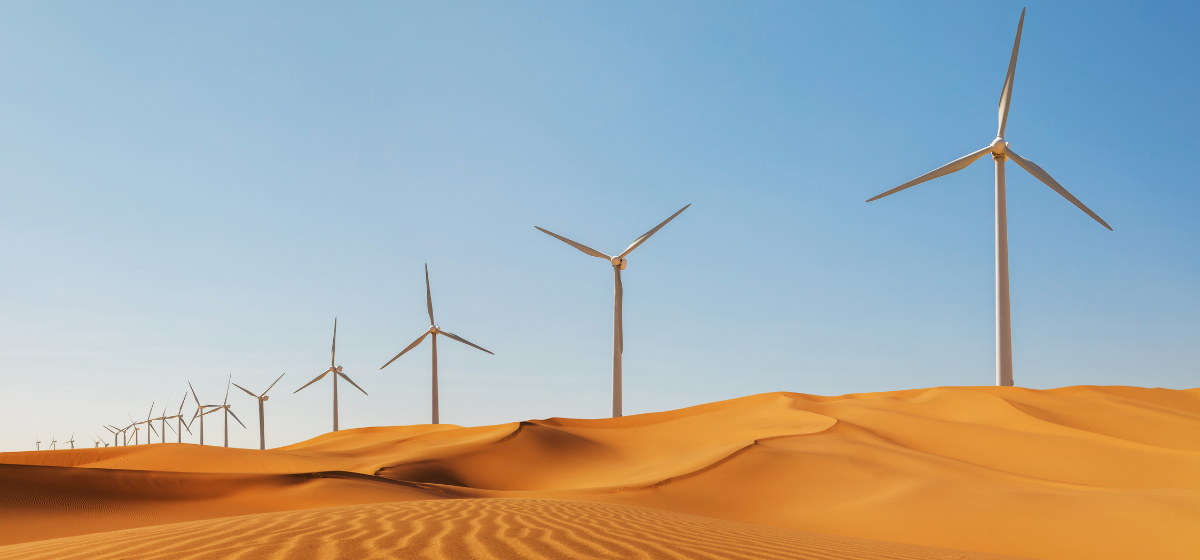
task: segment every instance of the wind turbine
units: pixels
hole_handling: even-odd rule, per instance
[[[52,451],[56,449],[56,444],[57,442],[54,435],[54,433],[52,430],[52,439],[50,443],[49,447]]]
[[[1010,104],[1025,11],[1023,8],[999,105],[999,124],[996,138],[989,145],[868,200],[873,201],[916,185],[963,169],[985,155],[991,154],[995,165],[996,327],[997,342],[996,385],[1013,386],[1007,228],[1005,178],[1004,162],[1009,158],[1106,228],[1112,230],[1108,224],[1070,193],[1038,165],[1020,156],[1012,150],[1005,138],[1005,130]]]
[[[150,422],[155,421],[160,421],[160,428],[159,430],[161,439],[160,443],[165,443],[165,433],[167,428],[169,427],[165,422],[167,418],[174,418],[172,417],[167,417],[166,412],[169,403],[169,399],[164,405],[164,407],[159,417],[150,419]]]
[[[74,442],[75,444],[74,435],[74,431],[73,431],[70,439],[66,441],[63,442],[65,443],[69,443],[71,449],[74,449]]]
[[[147,419],[144,421],[137,423],[142,424],[142,423],[146,424],[148,429],[147,434],[147,445],[151,444],[150,434],[153,432],[157,436],[157,430],[155,430],[152,424],[151,415],[152,417],[154,403],[152,402],[151,408],[148,412]],[[135,445],[136,443],[136,430],[135,432]]]
[[[265,430],[264,407],[264,402],[269,399],[267,392],[287,373],[285,372],[270,385],[261,395],[257,395],[251,392],[237,384],[232,384],[258,400],[258,406],[260,421],[260,450],[265,450]]]
[[[200,445],[204,445],[204,422],[203,417],[205,413],[204,409],[214,405],[204,405],[200,403],[192,386],[189,380],[188,385],[194,400],[197,406],[197,409],[189,423],[194,422],[198,417],[200,420]]]
[[[231,382],[231,374],[230,378],[227,382],[227,391],[222,405],[206,405],[210,410],[201,414],[201,421],[202,421],[203,415],[215,412],[222,409],[225,412],[224,417],[224,447],[229,447],[228,440],[228,417],[232,414],[236,421],[245,428],[244,424],[240,420],[231,410],[231,405],[228,404],[229,383]]]
[[[596,250],[539,227],[535,226],[539,230],[568,244],[588,255],[607,260],[613,266],[615,287],[614,296],[613,376],[613,417],[622,417],[622,364],[623,342],[623,291],[621,277],[621,271],[626,268],[628,255],[691,205],[688,204],[648,232],[638,238],[618,256],[609,256]]]
[[[182,409],[186,402],[187,391],[185,392],[177,414],[173,416],[168,416],[164,418],[164,424],[166,419],[177,419],[177,427],[173,430],[177,432],[178,438],[178,443],[182,443],[182,432],[185,428],[191,434],[188,424],[182,423]]]
[[[417,346],[429,335],[433,334],[432,345],[432,424],[439,424],[439,409],[437,363],[437,335],[442,335],[493,355],[493,353],[454,334],[443,330],[437,325],[434,317],[427,263],[425,269],[427,289],[427,308],[431,324],[428,330],[383,366],[381,370],[409,351]]]
[[[40,438],[37,438],[37,440],[35,443],[37,452],[38,451],[40,451]]]
[[[339,376],[343,378],[352,385],[366,395],[368,394],[356,384],[347,376],[343,372],[342,366],[335,366],[337,318],[335,318],[333,341],[331,352],[331,366],[324,372],[305,385],[295,391],[294,394],[318,381],[331,372],[334,372],[333,381],[333,431],[338,431],[338,386],[337,381]]]

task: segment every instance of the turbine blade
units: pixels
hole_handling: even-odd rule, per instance
[[[623,252],[618,256],[623,257],[629,254],[677,216],[689,207],[690,207],[690,203],[665,220],[654,228],[638,238]]]
[[[225,407],[225,410],[236,419],[238,423],[241,424],[243,428],[247,428],[246,427],[238,417],[232,411],[230,407]]]
[[[360,390],[365,395],[369,396],[365,390],[364,390],[351,380],[348,376],[341,372],[335,372],[340,376],[356,388]]]
[[[201,406],[197,396],[196,395],[194,389],[189,381],[188,383],[193,397],[195,401],[197,406]]]
[[[1023,25],[1023,21],[1025,13],[1025,9],[1023,7],[1006,77],[1002,91],[999,107],[999,123],[997,137],[1003,138],[1005,132],[1007,119],[1010,106],[1013,85]]]
[[[249,395],[255,398],[258,398],[258,396],[246,389],[237,384],[233,384],[233,386],[238,388],[242,390],[248,394]]]
[[[295,391],[294,390],[294,394],[320,380],[331,371],[334,371],[332,367],[315,378],[311,381]]]
[[[623,286],[619,267],[614,267],[615,275],[615,300],[614,304],[615,330],[615,340],[617,347],[617,352],[623,355]]]
[[[1113,228],[1064,188],[1054,179],[1038,165],[1018,155],[1009,148],[1005,148],[1005,154],[1028,172],[1062,196],[1099,223],[1111,231]]]
[[[152,413],[154,404],[153,402],[150,410],[147,415],[147,419],[148,421],[151,415],[152,417]]]
[[[154,428],[152,423],[147,421],[147,425],[152,432],[157,436],[158,434],[157,430]]]
[[[261,396],[265,396],[274,385],[285,375],[286,375],[286,372],[285,372],[275,380]]]
[[[225,409],[224,405],[219,407],[214,407],[207,411],[199,415],[202,416],[210,414]]]
[[[603,253],[600,252],[587,246],[573,241],[549,231],[535,225],[535,228],[564,242],[591,256],[607,260],[611,260],[611,258]]]
[[[932,171],[919,177],[869,199],[865,202],[870,202],[890,195],[921,183],[962,170],[972,164],[978,159],[992,150],[991,146],[986,147],[955,160]]]
[[[177,410],[177,415],[181,415],[182,409],[185,404],[186,404],[186,400],[187,392],[185,392],[185,394],[181,401],[181,403],[178,412]]]
[[[332,346],[331,351],[331,368],[335,366],[336,346],[337,319],[335,316],[335,322],[334,329]]]
[[[435,322],[432,304],[430,284],[429,278],[428,267],[427,262],[425,265],[425,276],[427,287],[427,308],[430,320],[430,325],[432,326],[436,325],[436,320]]]
[[[389,365],[397,359],[418,345],[430,334],[427,330],[426,332],[413,342],[407,347],[380,368],[381,370]]]
[[[163,424],[173,432],[174,432],[178,431],[168,423],[163,422],[165,423]]]
[[[473,347],[480,350],[490,354],[494,355],[492,352],[479,346],[464,339],[452,333],[443,330],[440,333],[450,338]]]
[[[190,427],[191,421],[187,422],[182,422],[181,424],[188,433],[190,435],[192,435],[192,432],[190,432]],[[194,422],[194,417],[193,420]]]
[[[227,380],[227,389],[223,404],[227,404],[231,380],[231,373],[229,377]]]

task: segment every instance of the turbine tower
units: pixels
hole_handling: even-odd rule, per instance
[[[242,390],[251,396],[257,399],[260,421],[260,450],[265,450],[265,429],[264,406],[264,402],[269,399],[268,392],[287,372],[285,372],[260,395],[255,394],[237,384],[232,384]]]
[[[623,290],[621,278],[621,271],[627,267],[627,256],[659,230],[690,206],[688,204],[648,232],[638,238],[618,256],[609,256],[596,250],[539,227],[535,226],[539,230],[568,244],[588,255],[607,260],[613,266],[615,287],[614,294],[613,372],[613,418],[622,416],[622,365],[623,343]]]
[[[432,424],[440,424],[437,367],[437,335],[440,334],[490,354],[494,355],[492,352],[470,342],[452,333],[443,330],[436,324],[432,307],[431,293],[427,263],[425,269],[427,289],[427,308],[430,320],[430,328],[407,347],[381,367],[381,370],[412,349],[419,345],[428,335],[433,335],[432,344]]]
[[[318,381],[331,372],[334,372],[333,381],[333,431],[338,431],[338,390],[337,381],[339,376],[343,378],[352,385],[366,395],[368,394],[342,372],[342,366],[335,366],[336,352],[336,340],[337,318],[335,318],[333,341],[331,352],[331,366],[327,370],[305,385],[295,391],[294,394]]]
[[[1023,8],[1000,100],[998,115],[999,124],[996,138],[987,146],[960,158],[919,177],[867,200],[871,202],[929,180],[962,170],[985,155],[992,155],[995,167],[995,246],[996,272],[996,386],[1013,386],[1009,284],[1006,196],[1005,185],[1005,161],[1010,159],[1108,229],[1113,230],[1107,223],[1076,198],[1039,166],[1014,152],[1005,138],[1005,133],[1025,12]]]

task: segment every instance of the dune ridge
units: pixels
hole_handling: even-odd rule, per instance
[[[513,499],[475,499],[447,501],[425,501],[336,507],[216,519],[97,534],[0,547],[0,558],[45,559],[194,559],[235,557],[245,560],[264,558],[296,558],[315,559],[356,558],[593,559],[683,559],[687,558],[761,560],[779,559],[906,560],[925,559],[1000,560],[1009,557],[790,531],[636,507],[563,500]]]
[[[561,499],[643,507],[778,528],[935,547],[1042,558],[1193,558],[1200,538],[1200,389],[1179,390],[1083,386],[1046,390],[1005,387],[944,387],[829,397],[796,393],[766,393],[670,411],[607,419],[554,418],[477,427],[411,426],[352,429],[267,451],[165,444],[128,448],[0,454],[0,463],[72,467],[71,471],[115,474],[124,481],[101,493],[78,495],[61,493],[52,470],[21,480],[28,502],[44,504],[23,510],[0,497],[0,520],[13,519],[19,528],[40,518],[62,519],[61,511],[87,509],[81,502],[127,507],[124,527],[314,507],[423,500],[482,498]],[[260,476],[224,498],[202,498],[164,491],[127,506],[137,484],[158,484],[173,472],[181,482],[189,476]],[[64,536],[118,528],[110,519],[99,525],[77,515]],[[0,545],[34,540],[29,531],[0,528]],[[344,478],[296,478],[300,473],[345,472]],[[13,484],[13,467],[0,468],[0,484]],[[136,511],[164,511],[176,516],[140,515]]]

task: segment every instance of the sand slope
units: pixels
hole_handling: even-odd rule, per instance
[[[89,467],[70,471],[117,469],[129,478],[203,472],[210,476],[260,476],[259,482],[243,484],[237,499],[201,499],[164,493],[154,502],[160,510],[205,511],[187,519],[357,503],[473,497],[579,500],[645,507],[789,529],[928,546],[1042,558],[1193,558],[1200,542],[1200,391],[1084,386],[1042,391],[1007,387],[953,387],[827,397],[790,393],[762,394],[673,411],[602,420],[556,418],[482,427],[418,426],[350,429],[268,452],[172,444],[84,450],[0,454],[0,463]],[[350,499],[319,489],[330,480],[305,482],[314,497],[289,503],[264,498],[302,472],[354,472],[365,476],[337,482],[355,488]],[[36,476],[30,492],[48,495],[39,514],[26,509],[23,519],[57,515],[58,504],[81,500],[100,510],[123,499],[121,487],[97,497],[66,497],[51,488],[59,470]],[[27,533],[0,528],[0,543],[30,541]],[[115,527],[77,523],[77,534]],[[151,525],[149,518],[133,516],[125,527]],[[0,520],[13,508],[0,491]],[[0,489],[10,484],[10,471],[0,468]],[[276,504],[248,511],[240,503]],[[387,485],[387,481],[414,483],[407,486]]]
[[[339,507],[218,519],[113,532],[0,547],[0,558],[43,559],[216,559],[234,556],[243,560],[275,558],[332,559],[336,558],[573,559],[797,559],[928,559],[999,560],[1006,557],[782,530],[643,508],[561,500],[484,499],[480,500],[431,501]]]

